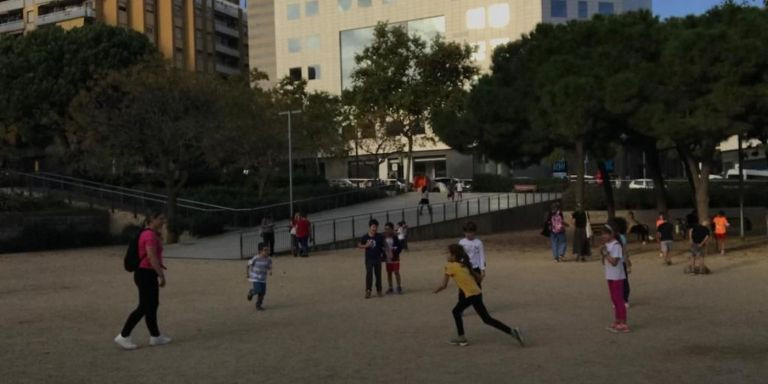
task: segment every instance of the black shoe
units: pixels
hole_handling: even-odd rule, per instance
[[[253,292],[249,291],[247,296],[247,300],[250,301],[252,300],[253,296]]]
[[[520,346],[524,347],[525,345],[525,340],[523,335],[519,328],[513,328],[511,332],[511,335],[517,340],[520,345]]]

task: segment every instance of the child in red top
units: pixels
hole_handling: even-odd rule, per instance
[[[310,234],[311,225],[309,221],[304,213],[300,213],[299,218],[295,225],[296,227],[296,236],[299,247],[299,255],[302,257],[308,257],[308,253],[309,249],[308,246]]]

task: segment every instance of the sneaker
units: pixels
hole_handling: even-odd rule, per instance
[[[521,347],[525,347],[525,340],[523,335],[520,329],[518,328],[513,328],[511,333],[513,337],[517,340]]]
[[[403,292],[402,288],[400,287],[397,288],[397,293],[400,294],[404,293]]]
[[[468,344],[468,342],[465,336],[459,336],[459,337],[451,339],[449,343],[453,345],[462,346],[467,346]]]
[[[618,324],[616,323],[614,323],[610,325],[605,329],[613,333],[618,333],[616,329],[616,328]]]
[[[161,335],[157,337],[150,337],[150,346],[159,346],[169,344],[172,340],[171,338],[163,335]]]
[[[617,324],[614,329],[616,333],[629,333],[630,331],[630,330],[627,324]]]
[[[124,337],[120,334],[119,334],[114,338],[114,342],[124,349],[127,350],[133,350],[137,348],[138,348],[136,344],[133,343],[130,337]]]
[[[266,309],[263,306],[259,305],[260,306],[256,306],[256,310],[259,311],[263,311]]]
[[[371,292],[369,289],[367,292],[366,290],[365,298],[368,299],[371,297]]]
[[[250,301],[252,300],[253,296],[253,292],[251,291],[249,291],[247,295],[247,300]]]
[[[389,288],[386,292],[386,294],[393,294],[394,292],[395,291],[391,288]]]

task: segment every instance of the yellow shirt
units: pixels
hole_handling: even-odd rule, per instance
[[[474,277],[467,268],[456,262],[449,262],[445,267],[445,274],[453,278],[459,288],[463,291],[465,296],[468,297],[481,294],[481,291]]]
[[[713,222],[715,226],[715,234],[725,234],[727,233],[727,229],[728,223],[727,218],[718,216],[713,219]]]

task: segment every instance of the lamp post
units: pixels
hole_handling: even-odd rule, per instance
[[[288,127],[288,151],[289,173],[289,198],[290,214],[292,218],[294,214],[293,200],[293,180],[292,175],[293,171],[292,160],[292,115],[302,113],[302,110],[290,110],[286,111],[279,112],[280,117],[281,116],[287,115],[288,119],[287,121]]]
[[[744,225],[744,186],[743,163],[743,154],[742,135],[740,131],[738,134],[738,156],[739,178],[739,209],[740,231],[740,238],[743,240],[745,236]]]

